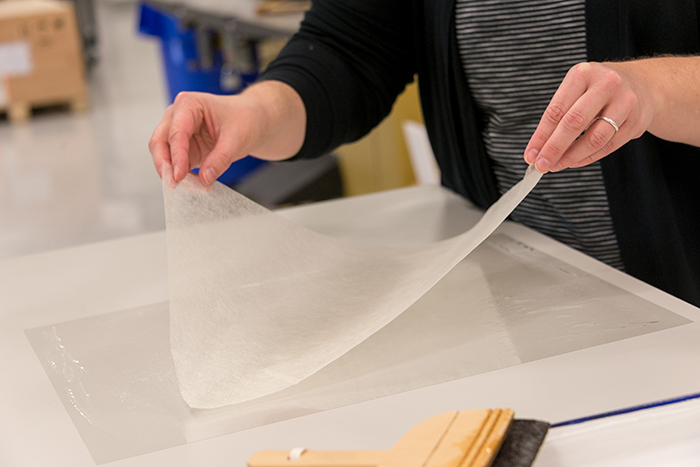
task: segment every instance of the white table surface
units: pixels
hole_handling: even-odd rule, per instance
[[[448,410],[491,407],[514,407],[517,418],[533,418],[556,422],[700,391],[700,310],[522,226],[505,222],[500,231],[693,321],[689,324],[415,390],[109,463],[116,466],[245,465],[245,460],[256,451],[304,446],[314,449],[389,449],[409,428],[424,419]],[[168,297],[165,233],[155,233],[0,261],[0,466],[91,466],[95,464],[23,332],[29,329],[165,301]],[[403,243],[439,240],[462,231],[477,220],[480,213],[454,194],[437,187],[415,187],[289,209],[281,212],[283,216],[324,233],[382,242]]]
[[[697,467],[700,462],[700,397],[689,400],[606,417],[577,424],[551,429],[535,461],[535,467],[634,467],[653,466],[676,467]]]

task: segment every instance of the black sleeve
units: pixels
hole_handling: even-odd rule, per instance
[[[342,144],[356,140],[365,135],[389,113],[396,98],[413,78],[415,71],[414,39],[412,34],[411,3],[404,0],[314,0],[311,10],[307,13],[299,31],[262,75],[261,79],[273,79],[287,83],[300,94],[307,112],[307,126],[304,144],[297,157],[315,157],[328,152]]]

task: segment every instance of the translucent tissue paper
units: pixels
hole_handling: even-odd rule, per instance
[[[205,189],[195,176],[190,175],[174,189],[164,185],[170,288],[170,338],[173,360],[183,399],[193,408],[212,408],[241,403],[280,391],[302,381],[345,354],[389,323],[414,303],[495,230],[537,183],[541,175],[530,167],[524,178],[487,211],[477,225],[461,235],[436,243],[418,246],[392,247],[367,245],[319,234],[284,219],[220,184]]]

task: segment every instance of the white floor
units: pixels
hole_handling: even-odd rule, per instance
[[[98,1],[96,5],[100,44],[100,60],[90,77],[91,109],[83,113],[61,112],[35,116],[26,124],[11,124],[6,120],[0,120],[0,258],[14,256],[163,229],[164,219],[160,181],[152,165],[147,143],[167,104],[167,98],[161,66],[161,57],[157,40],[138,34],[138,13],[134,3]]]

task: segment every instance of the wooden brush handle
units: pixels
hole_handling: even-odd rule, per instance
[[[505,437],[514,417],[514,412],[510,409],[495,409],[483,427],[482,434],[477,444],[478,449],[469,463],[463,462],[461,467],[489,467],[495,458]]]
[[[264,451],[254,454],[248,461],[248,467],[488,467],[494,459],[515,415],[511,409],[485,409],[447,412],[424,421],[415,426],[389,451],[304,451],[294,460],[289,459],[290,451]]]
[[[293,461],[289,460],[290,451],[261,451],[250,457],[247,463],[248,467],[376,467],[388,452],[386,451],[306,451],[301,455],[299,459]]]

